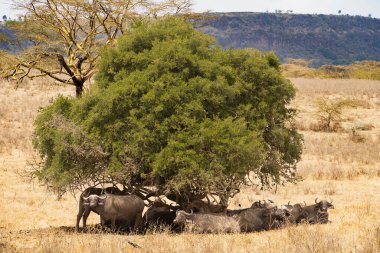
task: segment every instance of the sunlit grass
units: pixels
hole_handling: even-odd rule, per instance
[[[72,195],[66,195],[60,202],[36,182],[31,182],[21,176],[28,167],[28,162],[33,156],[31,137],[33,130],[33,121],[40,106],[48,104],[49,100],[60,93],[66,95],[75,93],[73,87],[53,87],[36,80],[15,90],[11,84],[3,82],[0,87],[0,123],[0,196],[2,200],[0,207],[0,252],[160,252],[324,252],[379,252],[380,244],[380,224],[378,216],[380,201],[378,194],[380,187],[380,160],[378,155],[380,151],[380,81],[318,79],[308,79],[298,78],[292,80],[298,90],[297,96],[293,104],[300,112],[296,123],[304,135],[305,144],[302,161],[298,165],[299,175],[305,179],[294,185],[289,185],[268,191],[251,188],[246,188],[230,202],[230,208],[247,207],[254,201],[260,199],[271,199],[281,204],[305,202],[312,204],[316,198],[333,198],[335,208],[329,212],[331,223],[324,225],[308,225],[292,226],[277,230],[256,233],[228,235],[207,235],[159,233],[154,231],[144,235],[119,235],[99,233],[73,233],[78,203]],[[317,132],[312,130],[312,126],[315,122],[315,99],[322,96],[333,98],[353,98],[366,102],[367,106],[345,111],[346,118],[340,131],[333,133]],[[370,124],[365,130],[358,130],[364,141],[356,142],[350,135],[351,126]],[[99,223],[99,216],[91,214],[88,222],[93,225]]]

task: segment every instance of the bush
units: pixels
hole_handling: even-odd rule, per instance
[[[333,101],[325,98],[321,98],[316,101],[317,109],[318,107],[317,115],[319,119],[319,129],[323,131],[334,131],[338,130],[341,126],[341,122],[343,118],[343,110],[346,108],[354,108],[359,106],[360,102],[356,100],[348,99],[344,99]]]

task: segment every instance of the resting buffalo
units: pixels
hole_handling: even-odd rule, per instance
[[[316,198],[315,200],[315,204],[307,206],[302,206],[301,204],[297,204],[293,206],[293,208],[291,212],[292,220],[295,223],[299,223],[303,221],[313,224],[318,223],[328,223],[328,217],[329,217],[328,213],[328,209],[333,209],[332,200],[331,202],[324,200],[319,201],[319,203]]]
[[[126,196],[118,195],[107,194],[100,196],[94,194],[87,197],[83,197],[84,201],[84,204],[89,206],[92,210],[100,215],[103,226],[106,220],[111,220],[111,229],[114,230],[116,229],[116,220],[123,222],[124,226],[129,228],[133,228],[135,231],[141,228],[142,217],[142,213],[144,208],[144,204],[143,200],[138,197],[134,195],[130,195]],[[84,224],[87,217],[83,216]]]
[[[225,209],[226,208],[220,205],[217,205],[209,203],[204,202],[206,201],[199,200],[195,200],[190,203],[189,203],[185,209],[186,211],[190,211],[192,210],[197,213],[216,213],[223,212]]]
[[[233,218],[225,215],[212,213],[193,213],[192,210],[190,214],[182,210],[176,211],[176,217],[173,223],[180,225],[186,225],[190,231],[198,233],[239,233],[240,231],[239,223]]]
[[[244,211],[251,209],[264,208],[271,208],[275,207],[274,202],[270,200],[266,201],[264,200],[262,201],[260,200],[255,202],[250,206],[252,207],[247,208],[232,210],[228,209],[226,210],[226,214],[229,216],[235,216],[243,212]]]
[[[251,208],[247,209],[236,215],[234,217],[238,220],[240,228],[242,232],[250,232],[266,230],[279,227],[286,217],[286,213],[283,210],[276,207],[272,207],[270,208]]]
[[[106,193],[117,195],[127,195],[127,193],[122,191],[115,187],[100,188],[90,187],[85,190],[84,190],[80,196],[79,201],[79,210],[77,215],[76,226],[76,231],[80,230],[79,229],[79,224],[82,217],[83,217],[83,227],[86,227],[86,221],[91,211],[97,212],[93,210],[88,206],[84,205],[84,201],[83,197],[87,197],[91,195],[99,195],[99,196]]]
[[[175,207],[170,207],[166,205],[162,205],[159,203],[154,203],[153,205],[148,208],[143,217],[144,229],[145,230],[149,228],[156,227],[154,228],[167,227],[172,231],[177,231],[177,232],[181,231],[182,226],[178,225],[173,222],[176,216],[176,210],[172,210],[177,208]]]

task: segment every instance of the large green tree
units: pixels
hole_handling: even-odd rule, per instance
[[[295,112],[289,105],[296,92],[291,83],[282,76],[278,60],[273,53],[243,50],[223,50],[215,44],[214,39],[199,32],[183,19],[175,18],[166,18],[160,21],[138,28],[119,39],[117,45],[106,48],[102,54],[95,85],[89,94],[80,99],[60,97],[40,112],[36,122],[34,144],[43,159],[42,165],[33,172],[42,182],[60,193],[79,186],[101,182],[118,183],[129,189],[143,194],[164,195],[183,206],[196,199],[213,196],[220,206],[226,207],[229,199],[235,195],[244,184],[254,183],[265,187],[295,180],[295,166],[301,155],[302,137],[290,126]]]

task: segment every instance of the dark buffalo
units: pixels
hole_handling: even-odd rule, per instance
[[[143,217],[144,229],[145,230],[149,228],[161,228],[165,227],[169,228],[169,230],[178,232],[182,230],[182,226],[178,225],[173,222],[176,216],[176,211],[178,208],[173,206],[169,206],[165,204],[161,204],[160,202],[154,202],[148,209],[145,213]]]
[[[333,209],[332,200],[331,202],[324,200],[319,201],[319,203],[316,198],[315,200],[315,204],[307,206],[302,206],[301,204],[297,204],[293,206],[293,208],[291,212],[292,219],[294,223],[299,223],[304,221],[311,224],[320,223],[324,224],[329,222],[328,217],[329,219],[328,210],[329,209]]]
[[[80,230],[79,229],[79,223],[83,216],[83,227],[86,227],[86,221],[91,211],[94,211],[96,214],[96,211],[92,210],[89,206],[84,204],[84,200],[83,197],[87,197],[91,195],[97,195],[99,196],[106,193],[110,194],[119,195],[126,195],[129,193],[124,192],[119,189],[115,187],[100,188],[90,187],[85,190],[84,190],[80,196],[79,201],[79,208],[77,216],[76,225],[76,231]]]
[[[270,200],[266,201],[264,200],[262,201],[260,200],[255,202],[250,206],[252,207],[246,208],[233,210],[227,209],[226,212],[227,216],[235,216],[245,211],[250,209],[265,208],[271,208],[275,207],[274,202]]]
[[[187,211],[191,211],[191,210],[197,213],[216,213],[223,212],[225,209],[226,208],[220,205],[217,205],[209,203],[204,202],[206,201],[199,200],[195,200],[190,203],[189,203],[185,209]]]
[[[275,207],[275,205],[273,201],[268,199],[268,201],[264,200],[263,201],[259,200],[260,201],[255,201],[251,206],[251,208],[271,208]]]
[[[239,233],[240,229],[239,224],[236,219],[222,214],[208,213],[188,213],[182,210],[176,211],[176,217],[173,223],[180,225],[185,225],[190,231],[198,233]]]
[[[132,227],[135,232],[141,228],[142,218],[142,214],[144,207],[144,201],[140,198],[134,195],[117,195],[107,194],[99,196],[94,194],[87,197],[83,197],[84,201],[84,204],[89,206],[92,210],[100,215],[103,226],[106,220],[111,220],[111,226],[112,230],[116,230],[116,220],[121,221],[125,227],[132,229]],[[84,220],[88,217],[83,217]]]
[[[272,207],[268,208],[249,208],[234,216],[239,223],[240,228],[242,232],[250,232],[266,230],[277,228],[281,225],[286,217],[286,213],[283,210],[276,207]]]

